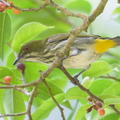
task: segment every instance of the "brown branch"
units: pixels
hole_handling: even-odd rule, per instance
[[[21,92],[24,93],[24,94],[29,96],[30,95],[28,91],[20,89],[21,88],[13,88],[13,89]],[[7,85],[8,86],[12,84],[3,83],[5,82],[0,82],[0,84]],[[1,85],[0,87],[2,87]],[[9,88],[8,87],[8,89],[9,89]]]
[[[37,85],[38,81],[35,81],[27,84],[21,85],[10,85],[4,86],[0,86],[0,89],[9,89],[22,88],[33,86]]]
[[[120,82],[120,79],[109,75],[110,76],[101,76],[101,78],[106,78],[113,79]]]
[[[58,103],[54,97],[52,93],[51,89],[45,80],[43,80],[43,82],[47,89],[50,96],[59,109],[60,110],[62,119],[65,120],[65,116],[63,110],[63,109]]]
[[[33,99],[35,96],[37,89],[37,85],[41,83],[50,73],[54,68],[59,66],[64,55],[68,56],[69,54],[70,48],[74,42],[75,39],[78,34],[83,31],[86,31],[88,27],[96,18],[98,16],[102,13],[106,4],[108,0],[101,0],[101,1],[96,9],[92,12],[90,16],[87,17],[81,14],[79,14],[73,13],[62,7],[61,7],[50,0],[43,0],[45,1],[44,5],[36,9],[31,8],[29,9],[23,9],[13,5],[10,5],[10,6],[23,11],[37,11],[44,8],[49,5],[50,5],[51,2],[51,6],[56,8],[61,11],[65,13],[66,15],[71,16],[79,17],[83,19],[83,23],[79,26],[75,28],[72,30],[67,42],[65,46],[63,51],[59,52],[56,56],[56,58],[52,65],[44,72],[41,75],[39,79],[31,83],[26,84],[22,85],[14,85],[4,86],[0,86],[0,89],[7,89],[24,88],[32,86],[34,86],[33,90],[30,96],[30,98],[28,104],[27,112],[19,113],[17,115],[28,114],[29,119],[32,120],[31,113],[31,108],[33,100]],[[66,76],[77,84],[79,88],[87,93],[92,97],[99,101],[103,102],[103,100],[93,94],[87,89],[82,86],[79,82],[80,81],[76,80],[69,75],[70,76]],[[110,105],[115,111],[115,112],[120,114],[120,112],[113,106],[115,105]],[[10,116],[14,115],[14,116],[17,114],[9,114]],[[60,109],[61,111],[63,110],[61,109]],[[52,99],[54,100],[53,97]],[[6,115],[8,115],[7,113]]]
[[[32,120],[31,112],[31,108],[33,100],[36,95],[38,86],[34,86],[34,87],[31,93],[30,98],[28,102],[27,113],[29,120]]]
[[[90,90],[86,88],[81,85],[78,80],[72,77],[66,70],[62,65],[60,68],[60,69],[67,77],[71,82],[77,85],[80,89],[84,91],[93,98],[101,102],[103,102],[103,100],[96,96],[92,93],[89,91]]]
[[[62,12],[68,16],[78,17],[82,19],[86,18],[86,16],[82,14],[78,13],[75,13],[71,12],[67,9],[63,7],[62,7],[55,3],[51,0],[51,6]]]
[[[102,13],[108,0],[101,0],[101,1],[98,6],[92,13],[90,16],[84,18],[84,19],[83,23],[79,26],[75,28],[72,30],[67,42],[65,46],[64,50],[63,50],[66,56],[69,56],[69,52],[71,47],[75,40],[75,39],[79,33],[83,31],[87,31],[87,29],[89,26],[96,18],[98,16]]]
[[[10,4],[10,6],[16,9],[23,11],[35,11],[36,12],[44,8],[49,5],[49,4],[45,2],[43,5],[38,8],[34,8],[24,9],[19,7],[12,4]]]
[[[19,116],[27,114],[25,113],[27,112],[23,112],[19,113],[9,114],[4,114],[0,115],[0,119],[2,117],[6,117],[15,116]]]
[[[63,66],[59,68],[61,69],[60,70],[66,75],[68,79],[77,85],[81,90],[85,91],[88,95],[97,100],[103,103],[105,102],[100,98],[89,91],[90,90],[86,88],[80,84],[78,80],[72,77],[66,70]],[[120,111],[116,109],[114,105],[112,104],[113,105],[108,105],[118,114],[120,114]]]

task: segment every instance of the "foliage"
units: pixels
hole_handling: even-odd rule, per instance
[[[67,16],[51,7],[47,7],[36,12],[35,11],[21,12],[17,15],[12,12],[12,9],[7,9],[3,12],[0,13],[0,57],[3,61],[3,65],[0,66],[0,82],[4,82],[4,76],[11,76],[12,80],[11,84],[18,85],[22,84],[21,80],[22,78],[21,72],[16,69],[16,66],[12,65],[15,59],[14,53],[19,51],[21,45],[27,42],[32,40],[43,39],[51,35],[59,33],[68,33],[72,28],[72,26],[78,25],[82,22],[76,18],[67,17]],[[120,74],[119,76],[120,68],[119,62],[120,56],[118,52],[119,48],[115,48],[108,51],[113,56],[105,55],[97,61],[91,65],[90,69],[84,72],[79,79],[80,81],[85,80],[86,77],[90,77],[84,85],[87,84],[87,88],[94,94],[98,96],[104,100],[103,108],[107,111],[104,117],[105,120],[111,120],[116,118],[116,120],[120,119],[120,117],[116,115],[112,109],[108,109],[110,104],[114,104],[119,111],[120,109],[120,93],[119,89],[120,83]],[[70,86],[71,84],[64,74],[56,68],[52,72],[47,78],[48,85],[50,86],[52,92],[59,104],[61,104],[64,108],[68,108],[71,113],[67,113],[68,120],[74,119],[75,120],[86,120],[89,114],[90,120],[96,120],[96,118],[103,119],[99,117],[98,112],[94,110],[90,113],[86,113],[86,109],[90,107],[87,100],[88,94],[84,91],[81,90],[77,87],[71,86],[71,88],[68,87],[68,83]],[[28,96],[13,89],[0,89],[0,113],[4,114],[8,114],[17,113],[25,111],[28,101]],[[33,120],[42,120],[48,118],[51,112],[56,107],[49,94],[44,84],[40,83],[38,90],[39,94],[34,99],[32,107],[32,114]],[[61,0],[55,0],[55,2],[74,12],[84,13],[88,16],[92,10],[93,5],[91,4],[90,0],[86,1],[87,0],[68,0],[61,2]],[[38,71],[44,71],[49,67],[41,63],[31,63],[28,62],[24,63],[26,67],[25,72],[25,78],[26,84],[38,79],[39,75],[40,75]],[[11,0],[15,5],[24,8],[37,8],[43,4],[43,3],[38,0]],[[29,119],[24,116],[5,117],[4,120],[25,120]],[[68,68],[69,74],[74,75],[82,69],[77,69],[73,70]],[[119,15],[120,11],[119,7],[112,13]],[[75,100],[76,106],[72,106],[71,100]],[[90,26],[89,32],[91,28],[94,32],[94,27]],[[103,35],[107,36],[107,32],[105,30]],[[32,90],[31,86],[30,88],[27,88],[28,92]],[[120,21],[119,16],[114,20]],[[117,79],[111,79],[110,75],[111,76]],[[93,81],[89,82],[90,78]],[[107,77],[102,78],[103,75]],[[0,86],[4,86],[2,83]]]

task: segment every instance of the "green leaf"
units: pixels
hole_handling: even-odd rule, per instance
[[[113,11],[112,16],[114,17],[112,17],[114,21],[118,22],[119,24],[120,22],[120,14],[119,16],[120,12],[120,7],[119,6]]]
[[[61,89],[64,88],[65,88],[65,87],[69,81],[68,82],[68,78],[65,78],[67,77],[63,74],[65,73],[63,73],[57,68],[55,68],[50,74],[48,77],[49,81],[50,81]],[[59,74],[60,74],[60,75],[59,76]]]
[[[25,24],[20,28],[19,29],[16,33],[12,43],[12,47],[14,50],[18,50],[19,49],[21,44],[25,44],[24,43],[29,41],[33,39],[42,32],[49,28],[51,27],[49,27],[37,22],[31,22],[26,24]]]
[[[0,66],[0,78],[2,78],[6,76],[13,76],[13,72],[8,68],[6,67]]]
[[[104,95],[100,95],[99,97],[104,100],[104,99],[115,98],[119,98],[119,96],[115,95],[111,95],[108,94]]]
[[[112,94],[109,92],[110,90],[110,88],[113,84],[115,82],[107,79],[98,79],[100,80],[95,80],[90,87],[90,91],[94,94],[96,95],[100,95],[104,93],[105,95],[108,94]],[[107,94],[106,91],[108,91],[108,92]],[[114,93],[113,92],[113,94],[114,94]]]
[[[5,113],[3,102],[4,94],[4,89],[0,89],[0,113],[3,113],[1,114]]]
[[[116,48],[111,49],[107,52],[114,56],[120,58],[120,54],[117,52],[120,51],[120,47],[116,47]]]
[[[119,14],[120,12],[120,7],[117,7],[113,12],[112,14]]]
[[[34,80],[38,79],[38,78],[40,75],[39,71],[42,70],[40,71],[45,71],[48,67],[45,65],[40,63],[30,62],[24,62],[25,66],[26,66],[25,73],[25,78],[27,83],[32,82]]]
[[[22,95],[19,91],[8,89],[6,91],[5,89],[4,102],[4,106],[6,114],[19,113],[25,111],[25,106],[24,101]],[[24,115],[21,116],[9,117],[9,120],[24,120],[25,115],[24,117]]]
[[[79,0],[75,0],[73,1],[68,3],[66,6],[67,9],[79,10],[83,12],[90,13],[91,10],[91,6],[89,2],[85,0],[81,0],[77,1]]]
[[[43,84],[45,83],[41,83],[39,86],[39,88],[40,94],[38,96],[43,99],[45,100],[51,97],[49,95],[48,92],[48,91],[45,85]],[[63,93],[63,91],[59,88],[61,87],[59,87],[52,82],[47,80],[48,81],[46,81],[48,85],[51,89],[52,94],[55,95]]]
[[[88,112],[86,111],[91,105],[90,104],[86,104],[82,106],[81,106],[77,112],[74,120],[81,120],[81,118]]]
[[[112,71],[112,69],[108,63],[104,61],[98,61],[94,63],[93,63],[89,69],[82,74],[84,78],[85,77],[89,76],[91,78],[96,78],[100,76],[104,75]]]
[[[107,114],[103,117],[102,117],[98,120],[120,120],[120,116],[114,112],[114,113]]]
[[[0,13],[0,57],[3,61],[4,53],[4,48],[5,42],[9,40],[11,35],[11,20],[9,14],[5,12],[1,12],[3,13]]]
[[[33,112],[32,116],[33,120],[42,120],[46,118],[50,113],[53,109],[53,107],[54,109],[56,105],[55,104],[51,98],[47,100]],[[61,103],[65,98],[65,94],[63,93],[61,94],[57,94],[59,95],[54,96],[58,103]]]
[[[112,95],[110,94],[115,95],[119,96],[120,94],[119,90],[120,88],[120,83],[118,82],[113,82],[112,84],[107,87],[106,86],[105,92],[104,90],[102,94],[109,94]],[[104,84],[104,86],[105,86],[105,85]]]
[[[107,98],[109,99],[105,99],[104,102],[106,105],[115,104],[120,104],[120,98]]]
[[[70,109],[73,110],[71,105],[69,101],[65,101],[61,103],[61,104]]]
[[[66,99],[70,100],[75,99],[86,98],[87,96],[87,94],[79,88],[77,87],[73,87],[69,89],[68,90],[66,93]]]

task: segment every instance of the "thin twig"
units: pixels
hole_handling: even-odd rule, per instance
[[[97,100],[103,103],[105,102],[100,98],[89,91],[90,90],[86,88],[80,84],[78,80],[72,77],[66,70],[63,66],[59,68],[61,69],[60,70],[67,76],[69,80],[76,84],[81,90],[85,91],[88,95]],[[116,109],[114,105],[108,105],[118,114],[120,114],[120,111]]]
[[[35,11],[36,12],[44,8],[49,5],[49,4],[45,2],[43,5],[38,8],[34,8],[24,9],[19,7],[12,4],[10,4],[10,6],[19,10],[24,11]]]
[[[26,110],[25,112],[18,113],[10,114],[4,114],[0,115],[0,118],[3,117],[15,116],[19,116],[24,115],[26,114]]]
[[[72,77],[66,70],[62,65],[60,68],[60,69],[67,77],[71,82],[72,80],[72,83],[76,84],[80,89],[84,91],[93,98],[94,98],[99,101],[102,102],[103,102],[103,100],[96,96],[92,93],[89,91],[90,90],[86,88],[81,85],[78,80]]]
[[[21,92],[24,93],[24,94],[29,96],[30,95],[28,91],[23,90],[19,88],[13,88],[13,89]],[[0,82],[0,84],[7,85],[8,86],[12,84],[3,83],[5,82]],[[0,85],[0,87],[1,87],[1,86]]]
[[[29,120],[32,120],[31,112],[31,108],[33,100],[36,95],[38,86],[34,86],[33,90],[32,91],[28,102],[27,113],[27,114],[29,118]]]
[[[63,109],[58,103],[54,97],[52,93],[51,89],[47,83],[46,80],[43,80],[43,82],[47,89],[50,96],[59,109],[60,110],[62,119],[65,120],[65,116],[63,110]]]
[[[63,51],[66,56],[69,56],[69,52],[71,47],[73,44],[75,40],[75,39],[79,33],[83,31],[87,31],[87,30],[89,26],[96,18],[98,16],[102,13],[108,0],[101,0],[97,8],[93,11],[91,15],[85,18],[84,17],[83,23],[79,26],[71,30],[71,33],[65,46]]]
[[[86,16],[82,14],[78,13],[74,13],[63,7],[62,7],[55,3],[51,0],[51,6],[55,8],[60,11],[61,11],[68,16],[78,17],[82,19],[86,18]]]
[[[85,31],[86,31],[88,27],[96,18],[98,16],[102,13],[106,4],[108,0],[101,0],[101,1],[96,9],[87,17],[81,14],[79,14],[73,13],[62,7],[52,2],[52,0],[43,0],[45,1],[44,5],[36,9],[31,8],[29,9],[23,9],[11,4],[10,6],[23,11],[37,11],[46,7],[46,6],[50,5],[61,11],[65,13],[66,15],[71,16],[79,17],[83,19],[83,23],[77,27],[72,30],[67,42],[65,46],[63,51],[62,51],[55,56],[57,56],[55,60],[51,66],[44,72],[42,74],[39,79],[31,83],[26,84],[22,85],[14,85],[0,86],[0,89],[9,89],[24,88],[32,86],[34,86],[33,91],[31,93],[30,98],[28,104],[27,112],[18,113],[14,114],[6,114],[2,117],[9,116],[17,116],[21,115],[28,114],[29,119],[32,120],[31,113],[31,109],[32,103],[36,93],[37,89],[37,85],[41,83],[52,71],[54,68],[59,66],[64,55],[68,56],[69,54],[70,49],[72,45],[73,44],[76,37],[80,32]],[[91,93],[88,89],[84,88],[79,82],[80,81],[76,80],[69,75],[70,76],[66,76],[78,85],[78,87],[87,93],[94,98],[102,102],[104,101],[100,99],[100,98]],[[113,106],[115,105],[110,105],[110,107],[112,107],[116,113],[120,114],[120,112]],[[4,1],[2,0],[0,0],[0,1]],[[2,116],[2,115],[0,116],[1,118]]]
[[[101,76],[101,78],[106,78],[113,79],[120,82],[120,79],[109,75],[110,76]]]

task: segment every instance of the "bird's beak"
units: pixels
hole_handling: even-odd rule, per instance
[[[14,61],[13,65],[16,65],[19,60],[19,58],[18,58]]]
[[[19,62],[20,62],[21,59],[25,53],[24,52],[20,54],[19,54],[15,61],[14,61],[13,65],[15,65]]]
[[[16,65],[21,57],[19,55],[14,62],[13,65]]]

